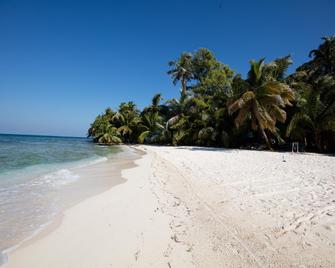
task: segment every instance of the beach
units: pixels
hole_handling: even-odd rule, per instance
[[[189,267],[335,267],[335,157],[315,154],[297,154],[273,152],[221,149],[202,147],[178,147],[137,145],[131,147],[140,152],[140,158],[121,169],[122,180],[108,190],[85,199],[64,211],[61,217],[42,232],[16,249],[8,252],[8,262],[4,267]],[[88,173],[90,168],[86,167]]]

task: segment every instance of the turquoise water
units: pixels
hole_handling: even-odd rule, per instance
[[[80,168],[98,164],[114,158],[120,149],[116,147],[105,147],[94,144],[88,139],[82,138],[17,135],[0,134],[0,264],[4,261],[5,255],[1,255],[1,251],[14,246],[24,239],[34,234],[41,226],[49,221],[64,207],[64,200],[69,203],[84,196],[78,192],[88,193],[92,189],[92,194],[95,187],[101,189],[108,186],[105,180],[85,176]]]
[[[53,164],[77,161],[90,158],[97,158],[106,156],[114,150],[110,147],[102,147],[91,143],[89,139],[83,138],[61,137],[22,135],[16,135],[0,134],[0,175],[12,171],[17,171],[31,166]]]

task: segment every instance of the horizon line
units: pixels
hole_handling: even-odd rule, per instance
[[[58,135],[42,134],[28,134],[12,133],[6,133],[0,132],[0,135],[5,135],[22,136],[33,136],[48,137],[52,137],[69,138],[87,138],[87,136],[74,136]]]

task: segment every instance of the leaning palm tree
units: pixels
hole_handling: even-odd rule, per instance
[[[187,82],[191,80],[193,78],[192,69],[191,71],[192,65],[192,55],[189,53],[182,53],[179,59],[178,60],[169,62],[169,65],[172,69],[167,72],[172,78],[173,82],[173,84],[176,84],[179,80],[181,83],[182,87],[181,91],[183,95],[186,95],[187,89]]]
[[[265,141],[269,149],[272,150],[266,131],[268,130],[280,140],[280,138],[276,126],[276,121],[285,122],[286,120],[286,113],[283,108],[287,105],[291,105],[291,101],[294,100],[294,93],[288,85],[280,81],[273,75],[279,67],[277,63],[279,59],[268,64],[264,64],[264,59],[257,61],[251,61],[251,68],[248,74],[248,78],[244,80],[239,79],[237,90],[239,93],[236,100],[231,103],[228,107],[228,113],[231,115],[238,111],[238,113],[235,119],[235,124],[238,128],[245,121],[250,118],[251,122],[251,126],[253,130],[259,130]],[[282,65],[279,66],[282,70]]]

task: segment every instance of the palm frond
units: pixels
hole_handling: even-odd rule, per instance
[[[242,124],[248,117],[250,113],[250,105],[246,105],[240,109],[236,118],[235,119],[235,124],[237,128],[242,125]]]
[[[174,125],[178,122],[181,116],[182,115],[177,115],[169,119],[166,123],[166,129],[168,129]]]
[[[312,120],[306,113],[300,113],[302,112],[294,114],[287,128],[286,133],[286,137],[287,137],[291,136],[292,132],[296,129],[297,129],[299,124],[302,124],[303,126],[307,126],[311,128],[314,128],[314,124]]]
[[[285,123],[287,116],[286,112],[284,111],[286,110],[284,110],[279,107],[275,105],[271,105],[268,109],[270,114],[272,118],[274,118],[282,123]]]
[[[142,144],[143,144],[145,140],[148,136],[150,133],[150,131],[148,130],[143,132],[139,135],[138,140],[138,142]]]
[[[116,121],[124,121],[124,117],[120,112],[116,112],[112,117],[111,120],[115,122]]]
[[[158,106],[160,101],[161,101],[162,97],[160,93],[157,94],[156,93],[152,99],[152,106],[156,106],[154,107]]]
[[[230,115],[237,111],[237,110],[242,108],[246,103],[255,98],[255,95],[253,91],[247,91],[238,99],[228,107],[228,112]]]
[[[174,131],[173,138],[173,144],[176,145],[180,144],[180,142],[182,142],[189,134],[189,132],[181,129],[179,130],[175,132]]]

